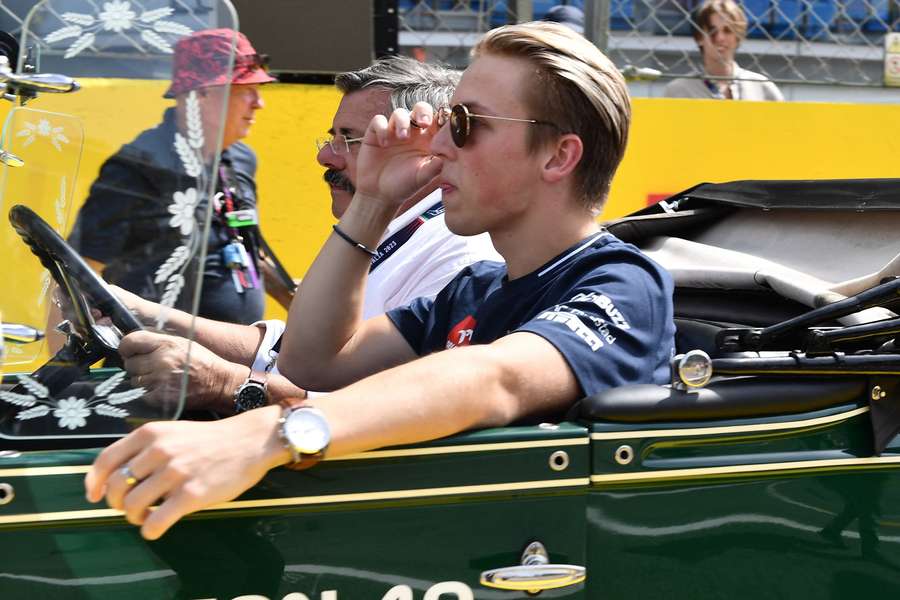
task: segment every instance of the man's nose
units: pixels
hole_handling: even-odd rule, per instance
[[[441,157],[445,157],[452,153],[456,152],[457,148],[453,142],[450,133],[449,128],[446,124],[440,128],[430,143],[430,150],[433,155]]]
[[[346,166],[346,161],[343,156],[333,151],[333,150],[329,144],[324,144],[319,150],[317,154],[317,162],[322,166],[337,170],[343,170]]]

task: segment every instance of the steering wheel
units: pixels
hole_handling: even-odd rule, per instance
[[[114,354],[121,336],[144,328],[124,303],[113,293],[111,289],[53,228],[30,208],[17,204],[9,211],[9,219],[12,226],[48,270],[60,288],[66,292],[72,304],[75,319],[72,325],[81,337],[83,346],[74,344],[70,335],[70,341],[60,353],[35,373],[49,386],[47,378],[53,379],[53,387],[63,388],[77,378],[77,373],[65,376],[50,368],[55,363],[61,369],[76,367],[79,372],[101,357]],[[112,320],[115,330],[94,323],[90,311],[90,306],[95,307]]]

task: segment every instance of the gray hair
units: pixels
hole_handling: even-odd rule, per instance
[[[338,74],[335,79],[335,85],[345,95],[371,87],[379,87],[390,90],[391,111],[397,108],[411,109],[417,102],[424,101],[437,108],[448,105],[462,73],[438,65],[420,62],[410,58],[398,56],[392,56],[377,60],[371,66],[358,70]]]

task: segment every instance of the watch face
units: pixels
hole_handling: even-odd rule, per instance
[[[302,454],[315,454],[325,449],[330,441],[330,429],[325,419],[318,410],[308,409],[299,409],[291,412],[285,422],[284,431],[289,442]]]
[[[238,391],[235,403],[236,412],[243,412],[268,405],[265,388],[261,385],[257,384],[246,384]]]

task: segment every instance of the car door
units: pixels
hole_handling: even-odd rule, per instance
[[[307,472],[272,471],[262,482],[236,500],[186,518],[158,541],[148,542],[114,510],[84,501],[83,477],[96,450],[5,453],[0,460],[0,485],[7,491],[0,512],[0,528],[7,553],[0,578],[0,597],[85,598],[272,598],[336,600],[340,598],[412,599],[525,598],[528,592],[491,589],[478,583],[482,572],[520,565],[523,551],[531,542],[541,542],[552,564],[584,566],[586,538],[584,522],[590,467],[588,432],[584,427],[567,424],[497,429],[466,434],[422,446],[381,450],[324,462]],[[543,592],[549,598],[585,598],[584,582]]]
[[[895,594],[900,588],[900,457],[897,439],[879,456],[872,456],[872,437],[868,406],[862,397],[858,403],[844,404],[810,412],[754,418],[630,424],[601,422],[592,425],[593,466],[587,512],[590,570],[588,597],[607,599],[645,597],[690,598],[845,598]]]

